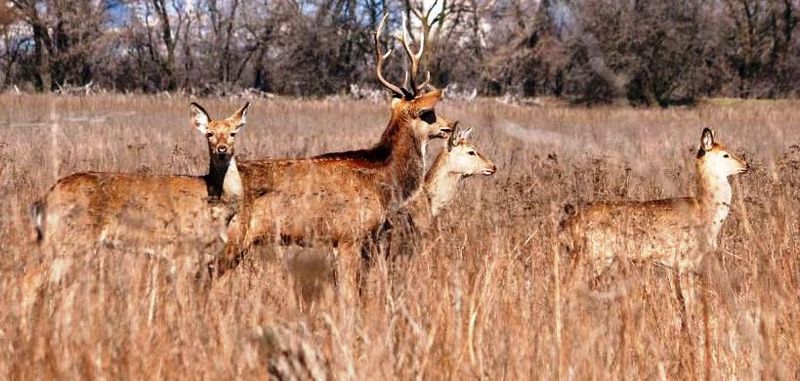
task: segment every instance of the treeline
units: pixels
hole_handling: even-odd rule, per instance
[[[426,54],[423,64],[431,71],[435,85],[458,84],[459,89],[475,89],[480,95],[559,96],[575,102],[600,103],[624,98],[634,104],[667,104],[689,102],[699,97],[783,98],[797,96],[800,83],[800,45],[797,30],[800,0],[429,0],[146,0],[12,0],[0,6],[0,87],[53,92],[68,86],[92,86],[115,91],[153,92],[182,90],[200,94],[221,94],[249,89],[288,95],[316,96],[348,92],[351,85],[375,86],[372,32],[385,11],[391,13],[390,30],[398,31],[402,15],[410,19],[416,35],[426,36]],[[399,67],[394,67],[395,78],[401,80]]]

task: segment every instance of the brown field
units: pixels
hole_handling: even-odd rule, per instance
[[[335,379],[529,379],[800,378],[800,102],[710,102],[695,108],[660,109],[539,107],[515,107],[487,99],[470,103],[445,101],[439,112],[476,127],[475,144],[500,167],[496,176],[467,180],[458,199],[442,219],[441,230],[416,256],[390,263],[380,258],[371,268],[365,292],[355,304],[335,295],[321,253],[294,253],[263,248],[214,285],[180,273],[178,261],[200,254],[191,249],[159,253],[121,253],[105,247],[86,251],[67,272],[38,290],[29,288],[31,273],[50,273],[51,259],[29,242],[28,206],[62,175],[89,170],[200,174],[207,168],[206,142],[188,123],[188,98],[129,96],[52,97],[3,95],[0,99],[0,186],[2,250],[0,257],[0,379],[199,379],[262,378],[294,372],[301,380],[320,375]],[[715,128],[718,139],[751,162],[752,171],[734,180],[734,204],[714,257],[724,270],[714,279],[685,279],[683,288],[690,291],[685,328],[671,271],[640,264],[624,264],[595,282],[589,282],[589,269],[579,264],[576,277],[565,277],[570,261],[556,243],[554,233],[565,202],[673,197],[693,192],[693,159],[703,125]],[[377,140],[389,116],[388,105],[351,101],[332,102],[256,99],[236,146],[238,157],[298,156],[366,146]],[[231,113],[240,103],[240,99],[201,100],[214,117]],[[432,156],[443,142],[436,141],[428,151]]]

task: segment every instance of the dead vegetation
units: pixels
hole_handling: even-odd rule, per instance
[[[207,147],[186,120],[188,99],[120,96],[59,97],[26,95],[0,97],[0,159],[0,232],[3,238],[0,281],[0,379],[134,378],[424,379],[683,378],[796,378],[800,372],[799,296],[800,268],[800,164],[797,103],[787,102],[710,105],[679,109],[581,108],[504,106],[493,101],[443,102],[441,111],[477,127],[473,139],[500,169],[494,176],[466,182],[458,203],[453,203],[439,221],[439,229],[415,256],[390,262],[378,257],[370,268],[365,292],[354,305],[332,291],[326,254],[264,248],[214,285],[183,272],[184,264],[207,252],[189,244],[167,252],[149,253],[88,246],[68,269],[31,245],[27,207],[62,175],[89,170],[199,174],[207,170]],[[589,288],[590,269],[579,266],[568,282],[571,261],[560,252],[554,233],[565,202],[672,197],[693,192],[693,155],[701,126],[712,126],[730,148],[751,164],[751,171],[734,180],[734,201],[715,257],[721,268],[708,279],[687,279],[687,324],[682,328],[672,272],[651,266],[622,264]],[[237,142],[237,157],[302,156],[369,145],[378,138],[389,115],[388,107],[368,102],[274,101],[254,100],[246,131]],[[224,113],[240,100],[203,100],[212,114]],[[37,277],[47,278],[43,289],[30,289]],[[440,148],[436,141],[430,145],[429,158]]]

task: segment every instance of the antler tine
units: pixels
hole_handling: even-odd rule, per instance
[[[426,71],[426,77],[425,81],[421,84],[417,86],[416,91],[421,91],[430,84],[431,78],[430,71]]]
[[[426,71],[426,77],[425,81],[421,84],[416,86],[413,89],[413,91],[418,92],[423,91],[421,90],[425,89],[429,84],[430,86],[431,76],[429,71]],[[407,71],[406,70],[403,85],[404,88],[410,88],[409,85],[409,72]]]
[[[390,90],[395,96],[403,97],[407,94],[401,88],[391,83],[382,76],[382,67],[385,60],[392,54],[392,49],[388,50],[385,54],[381,53],[381,47],[380,38],[383,27],[389,15],[385,14],[378,26],[374,38],[376,53],[376,76],[383,86]]]
[[[419,63],[424,50],[425,39],[424,32],[420,39],[418,52],[414,53],[409,45],[408,30],[408,22],[404,14],[403,19],[403,31],[401,41],[404,48],[411,62],[409,86],[410,91],[414,92],[415,94],[429,84],[429,72],[425,82],[419,86],[416,85],[416,80],[418,75]]]

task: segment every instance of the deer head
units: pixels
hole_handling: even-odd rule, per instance
[[[702,175],[721,179],[725,179],[730,175],[743,173],[747,171],[749,167],[747,163],[731,154],[723,145],[716,142],[714,138],[714,134],[711,129],[705,128],[702,133],[701,138],[701,144],[697,154],[697,162],[699,171]]]
[[[426,175],[425,182],[425,193],[430,203],[432,216],[437,216],[454,197],[458,186],[464,178],[479,174],[488,176],[494,174],[497,168],[494,163],[478,152],[474,145],[468,139],[473,128],[461,129],[454,123],[454,129],[447,142],[447,148],[442,150],[437,157]]]
[[[207,140],[210,154],[212,161],[229,161],[234,154],[235,150],[235,137],[238,132],[246,123],[247,111],[251,103],[246,102],[241,108],[228,118],[220,120],[211,120],[206,110],[198,104],[194,102],[190,104],[190,112],[191,122],[195,129],[204,134]]]
[[[449,172],[459,174],[463,177],[468,177],[478,174],[487,175],[491,175],[495,173],[497,169],[496,165],[490,160],[477,151],[476,147],[467,139],[473,130],[473,127],[463,128],[459,128],[458,121],[454,125],[454,129],[448,140],[447,149],[448,158],[446,160]]]
[[[398,86],[386,80],[382,73],[383,64],[392,52],[392,48],[382,54],[380,38],[382,30],[388,16],[387,13],[379,24],[374,37],[376,52],[376,75],[381,84],[391,92],[393,97],[391,106],[393,118],[397,118],[409,124],[416,135],[421,138],[445,138],[452,130],[453,123],[435,112],[435,107],[443,96],[442,90],[433,88],[430,84],[430,72],[426,72],[425,80],[421,83],[417,83],[419,66],[419,62],[424,50],[424,36],[420,39],[418,52],[414,52],[410,47],[405,17],[403,21],[403,33],[400,39],[409,60],[409,69],[406,73],[404,86]],[[431,90],[425,93],[426,88]]]

